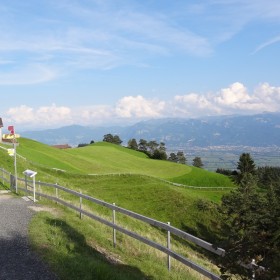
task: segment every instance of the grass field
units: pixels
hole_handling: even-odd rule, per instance
[[[81,148],[59,150],[28,139],[20,139],[20,144],[17,150],[20,155],[26,159],[18,158],[18,171],[19,177],[26,168],[38,171],[37,180],[59,184],[82,192],[108,202],[115,203],[119,206],[164,222],[171,222],[172,225],[212,242],[217,238],[216,234],[217,226],[214,222],[216,213],[212,211],[211,206],[213,202],[219,203],[222,195],[230,190],[224,189],[194,189],[172,185],[166,180],[186,185],[204,187],[233,187],[232,182],[225,176],[189,166],[162,161],[148,159],[146,155],[126,148],[106,143],[98,143]],[[170,274],[165,268],[166,257],[156,252],[151,253],[151,249],[144,247],[133,241],[127,241],[120,235],[123,248],[118,248],[113,252],[114,258],[121,259],[117,266],[107,261],[107,257],[111,255],[112,248],[108,241],[111,237],[111,230],[93,222],[82,223],[72,211],[59,207],[53,214],[42,213],[35,217],[34,223],[41,225],[37,229],[31,225],[30,230],[33,244],[53,266],[56,271],[66,279],[92,279],[91,276],[79,276],[83,267],[91,266],[96,268],[94,261],[100,269],[99,279],[187,279],[204,279],[176,263],[177,270]],[[179,250],[183,250],[183,254],[190,255],[197,261],[216,271],[215,267],[200,253],[190,247],[175,243]],[[13,173],[13,159],[7,155],[6,150],[0,149],[1,166]],[[119,216],[117,221],[129,227],[137,227],[141,234],[147,232],[147,228]],[[158,239],[165,243],[165,238],[160,231],[151,228],[148,233]],[[107,216],[111,214],[87,203],[88,208]],[[75,259],[85,262],[75,270]],[[58,266],[54,265],[54,260],[62,265]],[[163,269],[161,278],[156,278]],[[157,264],[157,258],[163,259]],[[66,200],[72,199],[65,195]],[[57,206],[50,204],[53,208]],[[64,260],[62,264],[59,260]]]
[[[60,150],[48,146],[38,142],[22,138],[20,144],[17,150],[19,154],[28,159],[28,162],[34,162],[39,167],[45,167],[49,169],[55,168],[64,170],[71,173],[86,174],[140,174],[168,180],[179,183],[192,186],[213,187],[233,187],[232,182],[225,176],[215,173],[185,165],[172,163],[172,162],[157,160],[151,160],[143,153],[138,152],[120,146],[102,142],[84,147],[64,150]]]

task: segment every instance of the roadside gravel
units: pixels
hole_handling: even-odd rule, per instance
[[[10,195],[6,195],[0,194],[0,280],[57,280],[58,278],[52,273],[51,273],[47,267],[34,252],[31,251],[28,240],[28,225],[30,220],[35,213],[36,212],[30,208],[38,207],[31,201],[26,201],[21,198],[14,197]]]

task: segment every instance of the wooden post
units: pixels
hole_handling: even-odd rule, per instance
[[[170,249],[171,249],[171,243],[170,232],[168,229],[167,234],[167,248]],[[171,269],[171,258],[169,254],[167,256],[167,261],[168,271],[172,270]],[[167,222],[168,225],[170,225],[170,222]]]
[[[79,201],[80,199],[80,219],[82,219],[82,211],[81,213],[82,207],[82,198],[81,195]],[[80,193],[81,194],[82,194],[81,190]]]
[[[117,229],[113,228],[113,246],[116,247],[116,230]],[[115,209],[113,209],[113,223],[115,226],[116,218],[115,213]],[[115,206],[115,203],[112,204]]]

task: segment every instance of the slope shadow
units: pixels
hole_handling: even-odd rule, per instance
[[[84,236],[66,222],[60,219],[52,218],[46,218],[46,223],[60,231],[60,234],[64,235],[63,239],[67,240],[69,244],[65,244],[65,248],[61,251],[49,247],[43,248],[45,251],[43,255],[47,255],[56,260],[55,264],[51,259],[52,264],[51,264],[61,277],[61,279],[106,279],[117,279],[121,280],[132,279],[147,279],[151,280],[155,278],[143,274],[138,268],[132,266],[121,264],[117,261],[110,258],[104,254],[89,246]],[[64,250],[68,251],[66,254]],[[64,269],[61,269],[62,265]]]

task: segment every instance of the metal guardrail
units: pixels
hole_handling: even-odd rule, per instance
[[[170,249],[170,244],[165,246],[146,238],[134,232],[124,228],[116,224],[114,218],[113,221],[109,221],[101,217],[82,209],[82,199],[85,199],[96,204],[103,206],[113,211],[113,217],[115,217],[115,211],[141,221],[145,223],[167,231],[170,242],[170,233],[183,239],[193,243],[207,250],[220,256],[225,255],[225,250],[221,248],[217,248],[210,243],[185,232],[168,224],[158,221],[112,204],[81,193],[56,184],[54,184],[36,181],[35,190],[32,185],[33,181],[21,178],[17,178],[18,182],[24,182],[25,188],[18,186],[17,189],[26,193],[32,194],[35,202],[35,196],[40,197],[38,196],[54,201],[72,209],[80,213],[80,217],[83,215],[102,223],[110,227],[114,230],[113,239],[114,246],[116,242],[116,238],[115,231],[118,231],[135,239],[164,253],[167,254],[168,260],[168,267],[170,270],[170,256],[180,262],[212,280],[220,280],[221,278],[217,275],[211,272],[187,258]],[[59,198],[58,195],[58,190],[74,195],[80,199],[80,208]],[[55,189],[55,197],[37,190],[38,188],[42,189],[42,187],[51,187]],[[14,188],[12,175],[0,168],[6,174],[10,174],[11,188]]]
[[[20,182],[25,182],[25,188],[18,187],[18,190],[21,190],[27,193],[33,194],[33,200],[35,201],[35,195],[54,201],[72,209],[80,213],[80,219],[83,215],[100,222],[112,228],[113,228],[113,239],[114,247],[116,244],[116,230],[160,251],[167,254],[168,258],[168,268],[170,271],[170,257],[175,259],[210,279],[217,280],[222,280],[219,276],[209,271],[188,259],[170,249],[170,233],[171,233],[183,239],[191,242],[205,249],[222,257],[225,255],[225,249],[214,247],[213,244],[196,237],[170,225],[170,223],[164,223],[139,214],[131,211],[92,197],[56,184],[48,183],[37,181],[34,188],[34,182],[30,180],[19,178],[16,179]],[[115,224],[115,213],[116,211],[151,225],[167,231],[168,235],[168,242],[167,247],[146,238],[136,233],[121,227],[121,226]],[[83,198],[94,203],[110,209],[113,211],[113,223],[107,220],[82,209],[82,200]],[[58,197],[58,189],[80,198],[80,207],[75,206],[63,200]],[[2,168],[0,168],[0,179],[2,179],[2,183],[8,183],[11,189],[15,189],[15,177],[9,172]],[[247,264],[240,262],[240,266],[252,270],[253,280],[255,274],[255,270],[264,271],[265,267],[257,265],[253,258],[252,261]],[[45,186],[46,187],[51,187],[55,188],[56,197],[40,192],[36,191],[36,185],[39,187]]]

